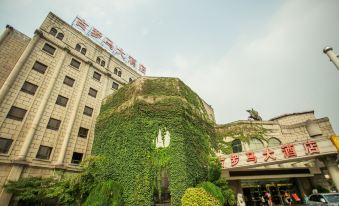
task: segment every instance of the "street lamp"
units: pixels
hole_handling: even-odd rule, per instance
[[[338,56],[334,53],[333,48],[329,47],[325,47],[323,50],[324,53],[327,54],[328,58],[329,56],[330,61],[332,61],[334,65],[335,65],[338,70],[339,70],[339,54]]]

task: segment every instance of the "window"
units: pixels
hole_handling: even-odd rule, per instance
[[[97,90],[96,90],[92,88],[90,88],[89,91],[88,95],[92,96],[92,97],[96,98],[97,94]]]
[[[80,44],[77,44],[75,48],[75,50],[80,52],[81,48]]]
[[[81,63],[78,61],[72,58],[70,65],[78,69],[79,69]]]
[[[88,116],[92,116],[93,110],[93,108],[86,106],[85,106],[83,114],[84,114]]]
[[[114,74],[118,75],[116,74],[118,74],[118,69],[116,68],[114,68]]]
[[[112,86],[112,88],[117,90],[119,88],[119,84],[113,81]]]
[[[50,118],[48,124],[47,123],[47,128],[53,130],[58,130],[60,126],[61,121],[53,118]]]
[[[68,100],[69,99],[63,96],[59,95],[58,96],[56,102],[56,104],[62,106],[66,107]]]
[[[268,140],[268,145],[269,147],[273,147],[276,146],[281,145],[281,141],[274,137],[273,137]]]
[[[80,164],[82,160],[83,154],[84,153],[81,153],[73,152],[71,163],[76,164]]]
[[[54,55],[56,48],[46,43],[45,43],[43,47],[43,50],[48,53],[52,55]]]
[[[57,30],[55,28],[51,28],[51,29],[49,33],[53,36],[55,36],[57,34]]]
[[[71,87],[73,87],[75,80],[72,78],[68,76],[65,76],[65,78],[63,82],[65,84]]]
[[[83,138],[87,138],[88,133],[89,129],[81,127],[80,127],[78,132],[78,136]]]
[[[254,150],[263,149],[264,147],[264,145],[262,141],[256,138],[252,138],[249,143],[249,147],[252,151]]]
[[[47,68],[48,67],[40,62],[36,61],[34,64],[32,69],[42,74],[44,74]]]
[[[131,78],[129,78],[129,82],[132,82],[134,80]]]
[[[87,51],[84,47],[83,49],[82,47],[81,52],[84,56],[85,55]]]
[[[34,95],[38,87],[38,86],[29,82],[25,81],[21,89],[21,91],[22,91],[29,94]]]
[[[40,145],[38,152],[36,156],[36,158],[40,159],[44,159],[48,160],[50,158],[51,150],[52,152],[52,147],[51,147]]]
[[[100,81],[101,77],[101,74],[97,72],[94,72],[93,74],[93,78],[99,81]]]
[[[119,70],[117,75],[118,75],[120,78],[122,74],[121,70],[120,72]]]
[[[64,38],[64,34],[62,33],[58,33],[56,37],[57,39],[62,40]]]
[[[238,139],[236,139],[232,141],[232,147],[233,153],[237,153],[242,152],[242,145],[240,140]]]
[[[13,105],[7,115],[7,118],[15,120],[21,121],[23,120],[25,115],[27,111],[28,110],[22,109],[14,106]]]
[[[14,140],[10,139],[0,137],[0,153],[7,154],[10,148],[13,141]]]
[[[96,62],[97,63],[103,67],[105,67],[105,62],[102,57],[97,57]]]

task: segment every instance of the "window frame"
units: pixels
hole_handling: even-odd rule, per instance
[[[72,68],[80,69],[81,65],[81,62],[74,58],[72,58],[70,64],[70,66],[74,67]]]
[[[24,119],[27,112],[27,110],[25,109],[20,108],[15,106],[11,106],[10,110],[9,111],[6,116],[6,118],[12,119],[18,121],[22,121]],[[10,113],[12,112],[16,112],[13,110],[16,110],[22,112],[23,112],[23,116],[21,117],[16,116]]]
[[[53,148],[53,147],[46,146],[44,145],[40,145],[36,155],[36,159],[44,160],[48,160],[50,159]],[[48,152],[47,156],[43,156],[46,154],[41,154],[42,150],[43,149],[50,149],[46,151]],[[47,158],[44,158],[45,157]]]
[[[21,91],[23,92],[31,95],[34,96],[38,88],[38,85],[36,85],[30,82],[26,81],[25,81],[20,90]],[[33,90],[30,90],[31,89]]]
[[[56,52],[56,48],[48,43],[45,43],[42,49],[42,51],[43,51],[50,55],[54,56],[55,52]],[[52,54],[51,51],[48,50],[51,49],[53,50]]]
[[[86,139],[87,139],[89,131],[89,129],[88,128],[80,127],[79,128],[78,133],[78,137],[80,137]]]
[[[243,148],[241,140],[237,139],[234,139],[231,144],[233,154],[234,153],[238,153],[243,152]]]
[[[88,95],[94,98],[98,97],[97,96],[98,91],[91,87],[89,89]],[[95,92],[95,94],[92,93]],[[92,91],[92,92],[91,93],[91,91]]]
[[[47,70],[48,66],[44,64],[39,61],[36,60],[32,67],[32,70],[34,70],[42,74],[45,74],[46,70]],[[45,69],[42,69],[43,68]]]
[[[112,89],[118,90],[119,88],[119,84],[114,81],[112,83]],[[115,87],[116,87],[116,88],[115,89]]]
[[[13,139],[6,138],[2,137],[0,137],[0,154],[8,154],[9,151],[12,145],[13,141]],[[5,141],[2,141],[3,140]]]
[[[60,106],[66,107],[69,99],[68,98],[63,96],[59,94],[57,97],[55,104],[59,105]]]
[[[84,114],[88,116],[92,117],[94,109],[86,105],[85,105],[83,113]],[[90,111],[92,112],[89,112]]]
[[[73,152],[71,160],[72,165],[73,164],[80,164],[82,162],[84,155],[83,153],[75,152]],[[81,156],[80,160],[76,160],[80,162],[76,162],[74,158],[74,155],[81,155]]]
[[[100,81],[102,76],[99,72],[94,71],[93,74],[93,76],[92,77],[98,81]]]
[[[66,75],[65,76],[63,83],[64,84],[70,87],[73,87],[75,82],[75,79],[72,78]],[[72,84],[68,84],[70,83],[68,81],[72,81]],[[67,82],[66,80],[67,79]]]
[[[58,131],[60,128],[61,122],[62,121],[51,117],[50,118],[47,124],[46,128],[51,130]],[[53,125],[50,125],[52,121],[54,121],[53,124]],[[55,127],[52,126],[54,126],[55,123]]]

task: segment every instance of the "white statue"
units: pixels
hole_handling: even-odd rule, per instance
[[[162,135],[161,129],[159,129],[159,132],[157,137],[155,141],[155,144],[156,148],[165,148],[169,146],[170,142],[170,135],[169,131],[166,130],[164,137]]]
[[[245,202],[243,198],[243,194],[239,193],[237,195],[237,206],[246,206]]]

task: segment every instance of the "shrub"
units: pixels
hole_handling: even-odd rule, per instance
[[[210,182],[204,182],[200,183],[197,187],[201,187],[202,188],[215,198],[219,201],[220,205],[223,205],[225,201],[225,199],[220,188],[212,183]]]
[[[219,201],[202,188],[188,188],[185,192],[181,200],[182,206],[220,206]]]
[[[220,188],[224,198],[225,198],[225,203],[227,203],[229,205],[234,205],[236,203],[235,196],[232,190],[232,189],[229,188],[228,183],[226,179],[227,178],[221,177],[218,181],[217,180],[215,184]]]
[[[210,157],[209,159],[208,176],[208,181],[213,182],[213,183],[219,179],[221,175],[222,167],[221,169],[221,164],[218,158],[216,157]]]
[[[122,189],[120,185],[112,181],[107,181],[99,183],[96,187],[92,189],[88,197],[83,205],[84,206],[100,206],[104,205],[109,206],[123,206],[122,195]]]

